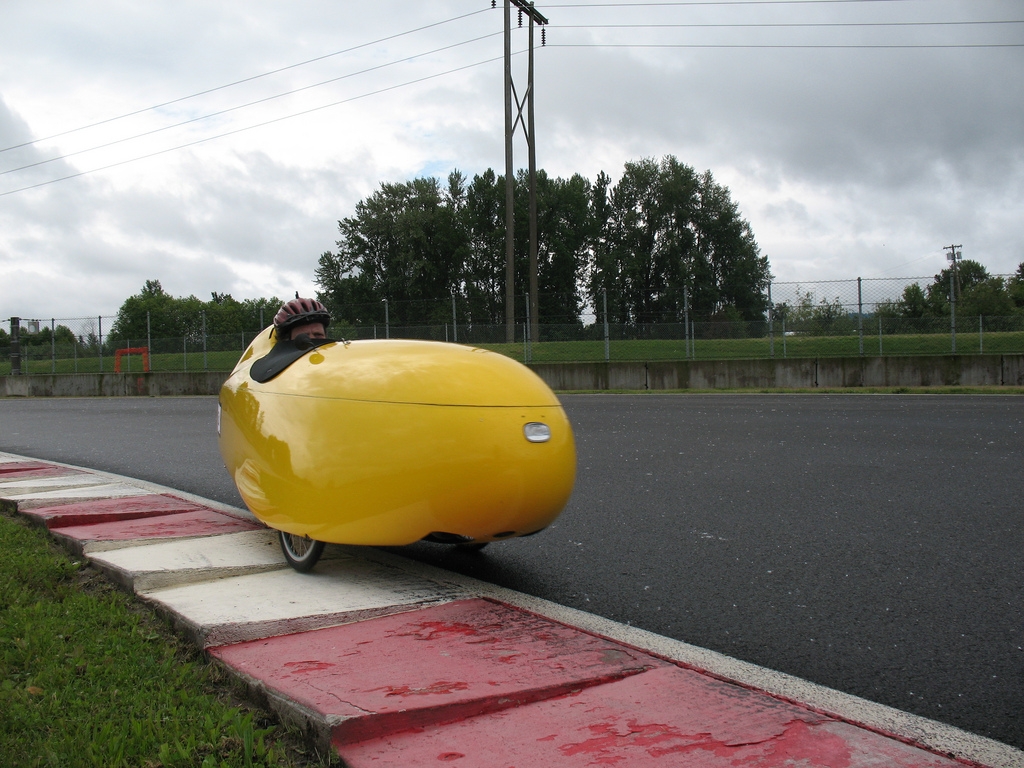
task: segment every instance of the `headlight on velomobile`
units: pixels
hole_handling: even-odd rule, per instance
[[[325,542],[366,545],[403,545],[422,540],[471,545],[536,533],[554,521],[569,499],[575,479],[575,445],[569,421],[553,392],[530,369],[503,355],[462,345],[412,340],[371,340],[348,342],[317,342],[318,346],[277,344],[273,329],[263,331],[244,354],[221,390],[218,426],[221,455],[246,505],[262,522],[280,531],[286,558],[300,571],[313,567]]]

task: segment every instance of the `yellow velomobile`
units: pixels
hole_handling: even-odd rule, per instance
[[[503,355],[467,346],[415,340],[313,341],[279,342],[272,327],[261,333],[245,352],[221,390],[218,429],[221,454],[247,507],[265,524],[280,531],[284,555],[297,570],[309,570],[319,558],[324,542],[366,545],[403,545],[423,540],[478,548],[491,541],[533,534],[548,526],[567,504],[575,479],[575,445],[569,421],[553,392],[530,369]]]

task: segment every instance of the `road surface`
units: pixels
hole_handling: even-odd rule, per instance
[[[583,395],[562,397],[576,432],[579,459],[576,491],[565,513],[546,533],[491,546],[476,556],[425,543],[401,550],[408,556],[634,625],[1024,748],[1024,427],[1024,398],[1013,396],[808,395]],[[0,400],[0,450],[106,470],[175,487],[224,502],[241,504],[216,450],[214,398]]]

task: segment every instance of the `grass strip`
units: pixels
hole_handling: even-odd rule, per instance
[[[132,596],[119,591],[84,561],[71,558],[42,531],[13,516],[14,503],[0,501],[0,742],[0,765],[12,768],[24,766],[140,766],[144,768],[267,766],[287,767],[331,765],[330,757],[320,758],[307,749],[296,733],[286,730],[260,712],[239,704],[225,675],[197,650],[177,638],[167,626]]]

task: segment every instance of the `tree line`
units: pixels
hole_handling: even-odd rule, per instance
[[[150,338],[185,338],[191,342],[200,343],[204,335],[213,336],[256,332],[269,325],[282,303],[278,297],[236,300],[230,294],[213,292],[209,301],[203,301],[193,295],[186,297],[173,297],[164,290],[159,280],[147,280],[140,292],[124,301],[107,336],[112,343]]]
[[[950,317],[952,298],[955,298],[956,314],[965,317],[1006,317],[1024,314],[1024,260],[1019,264],[1015,273],[1008,279],[990,275],[987,269],[977,261],[965,259],[935,275],[932,283],[923,288],[917,283],[906,286],[900,298],[880,303],[876,311],[881,317],[914,319]]]
[[[578,324],[586,307],[601,309],[606,296],[610,322],[629,324],[681,321],[686,313],[701,319],[763,319],[768,307],[769,262],[760,253],[749,224],[739,214],[727,188],[715,182],[710,171],[698,173],[672,156],[626,163],[622,177],[614,186],[603,171],[593,183],[577,173],[565,180],[537,172],[539,318],[540,322]],[[315,274],[320,298],[336,317],[354,326],[385,322],[385,311],[394,325],[439,324],[452,320],[452,299],[457,323],[499,325],[505,322],[505,179],[490,169],[469,179],[456,170],[443,183],[435,178],[418,178],[402,183],[388,183],[356,205],[355,214],[340,221],[337,250],[322,253]],[[525,315],[525,288],[528,284],[528,189],[526,171],[519,172],[515,186],[515,279],[518,317]]]
[[[537,174],[539,316],[542,323],[580,326],[583,313],[605,314],[611,323],[635,326],[680,321],[686,316],[698,321],[764,321],[770,313],[775,321],[833,332],[853,316],[838,300],[815,303],[810,292],[793,302],[770,304],[767,287],[771,278],[767,257],[761,255],[749,223],[741,217],[728,189],[715,181],[710,171],[700,173],[671,156],[627,162],[617,184],[602,171],[593,182],[578,174],[554,179],[541,169]],[[505,321],[505,179],[490,169],[469,179],[456,169],[443,181],[430,177],[386,184],[357,204],[353,215],[338,221],[337,250],[321,254],[314,275],[319,295],[341,327],[384,324],[386,316],[392,325],[441,325],[454,320],[460,324],[501,326]],[[157,280],[147,280],[139,293],[125,300],[103,341],[115,345],[147,338],[183,338],[192,345],[204,337],[254,332],[268,325],[283,301],[277,297],[236,300],[230,294],[212,293],[210,300],[170,296]],[[963,260],[952,273],[957,315],[1000,317],[1024,314],[1024,261],[1011,278],[994,277],[977,261]],[[931,285],[908,285],[900,297],[876,304],[874,317],[914,319],[949,317],[951,266],[936,275]],[[515,274],[517,319],[525,317],[529,238],[527,172],[519,172],[515,186]],[[69,343],[98,346],[96,328],[80,335],[63,325],[22,336],[30,344]],[[7,341],[7,332],[0,328],[0,344]]]

